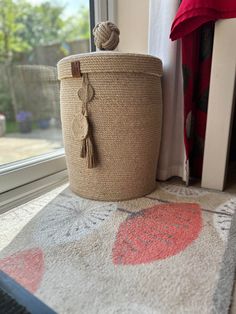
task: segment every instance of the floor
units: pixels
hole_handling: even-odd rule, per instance
[[[71,196],[71,192],[64,190],[67,185],[58,188],[26,204],[13,209],[1,217],[0,224],[0,250],[4,256],[9,256],[0,263],[7,269],[17,261],[21,263],[19,267],[10,270],[17,276],[25,270],[24,266],[36,268],[32,277],[24,277],[22,283],[36,294],[41,299],[60,313],[81,313],[83,304],[86,309],[83,313],[95,313],[96,307],[100,308],[100,313],[126,313],[128,304],[132,308],[129,313],[181,313],[181,303],[185,309],[194,303],[201,307],[204,303],[205,293],[201,288],[212,281],[212,285],[207,291],[214,286],[215,267],[208,268],[208,264],[217,266],[225,247],[225,232],[227,225],[221,226],[221,215],[225,209],[225,203],[235,197],[236,186],[232,184],[230,195],[197,188],[188,188],[178,179],[172,179],[165,183],[158,183],[158,190],[146,197],[132,201],[120,202],[118,208],[107,212],[106,208],[99,208],[99,217],[95,207],[91,206],[86,200],[79,200]],[[154,259],[152,250],[148,256],[145,251],[138,257],[150,259],[138,263],[132,250],[124,251],[120,245],[123,240],[123,227],[128,224],[128,230],[133,226],[140,232],[144,224],[138,224],[138,219],[143,219],[149,223],[148,208],[155,205],[158,212],[166,203],[167,198],[171,202],[199,203],[203,209],[202,214],[202,229],[199,237],[181,253],[172,255],[167,258],[160,257]],[[166,279],[178,282],[178,288],[163,294]],[[198,294],[187,287],[188,279],[192,279],[198,289]],[[77,211],[71,210],[79,204],[85,212],[81,212],[77,222]],[[148,283],[152,287],[150,295],[145,293],[145,287]],[[207,239],[214,241],[214,248],[210,245],[206,247]],[[184,267],[180,266],[177,270],[172,266],[185,263]],[[236,313],[234,302],[231,309],[231,314]],[[177,208],[176,220],[182,217]],[[195,225],[192,220],[188,223],[190,229]],[[178,221],[176,227],[187,227]],[[136,242],[138,249],[142,251],[142,244]],[[56,292],[53,296],[47,292],[52,291],[56,287]],[[185,228],[180,237],[187,235]],[[195,261],[192,266],[185,261]],[[156,311],[157,306],[162,306],[162,310]],[[92,298],[93,292],[94,302],[86,302]],[[207,281],[203,273],[207,270]],[[133,303],[126,301],[133,297]],[[187,313],[197,313],[192,309]],[[196,269],[198,263],[202,268]],[[195,278],[191,275],[201,274]],[[187,299],[193,302],[184,303]],[[162,216],[168,218],[163,211]],[[5,228],[8,223],[11,228]],[[182,268],[184,273],[179,275]],[[157,297],[153,298],[152,291]],[[189,217],[195,221],[196,217]],[[216,264],[212,262],[216,257]],[[209,313],[204,310],[200,313]],[[118,254],[120,259],[115,259]],[[144,241],[144,245],[150,244]],[[36,259],[37,263],[31,263]],[[162,271],[158,273],[159,267]],[[83,285],[83,289],[78,288]],[[74,292],[76,286],[76,296]],[[139,215],[140,211],[144,214]]]

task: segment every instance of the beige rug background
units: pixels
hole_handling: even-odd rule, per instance
[[[145,197],[130,201],[114,203],[107,203],[84,200],[75,195],[65,186],[56,189],[41,197],[1,215],[0,224],[0,268],[7,272],[28,289],[59,313],[211,313],[227,313],[230,306],[235,267],[235,216],[236,198],[234,193],[214,192],[197,188],[187,188],[175,181],[168,183],[158,183],[156,191]]]

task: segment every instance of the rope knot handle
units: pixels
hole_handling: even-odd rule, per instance
[[[94,42],[97,48],[101,50],[114,50],[118,45],[120,32],[117,26],[113,23],[109,21],[105,21],[107,22],[101,22],[96,25],[93,30]]]

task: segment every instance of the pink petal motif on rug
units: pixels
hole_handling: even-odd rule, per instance
[[[37,290],[42,279],[44,271],[44,259],[43,252],[40,248],[35,248],[17,253],[5,258],[0,260],[0,269],[6,273],[14,279],[26,289],[33,293]]]
[[[173,256],[181,252],[196,239],[198,238],[202,225],[201,210],[198,204],[188,203],[171,203],[169,204],[159,204],[141,211],[128,217],[120,226],[113,249],[113,260],[114,264],[122,264],[126,265],[131,264],[137,264],[148,263]]]

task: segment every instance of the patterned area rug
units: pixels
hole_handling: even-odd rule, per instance
[[[187,188],[181,184],[165,183],[158,183],[156,191],[145,197],[129,201],[113,203],[96,202],[83,199],[73,194],[66,185],[0,216],[0,268],[16,280],[59,313],[156,313],[160,314],[183,313],[216,313],[223,314],[228,312],[232,293],[236,260],[236,218],[234,214],[236,206],[236,197],[229,193],[214,192],[198,188]]]

